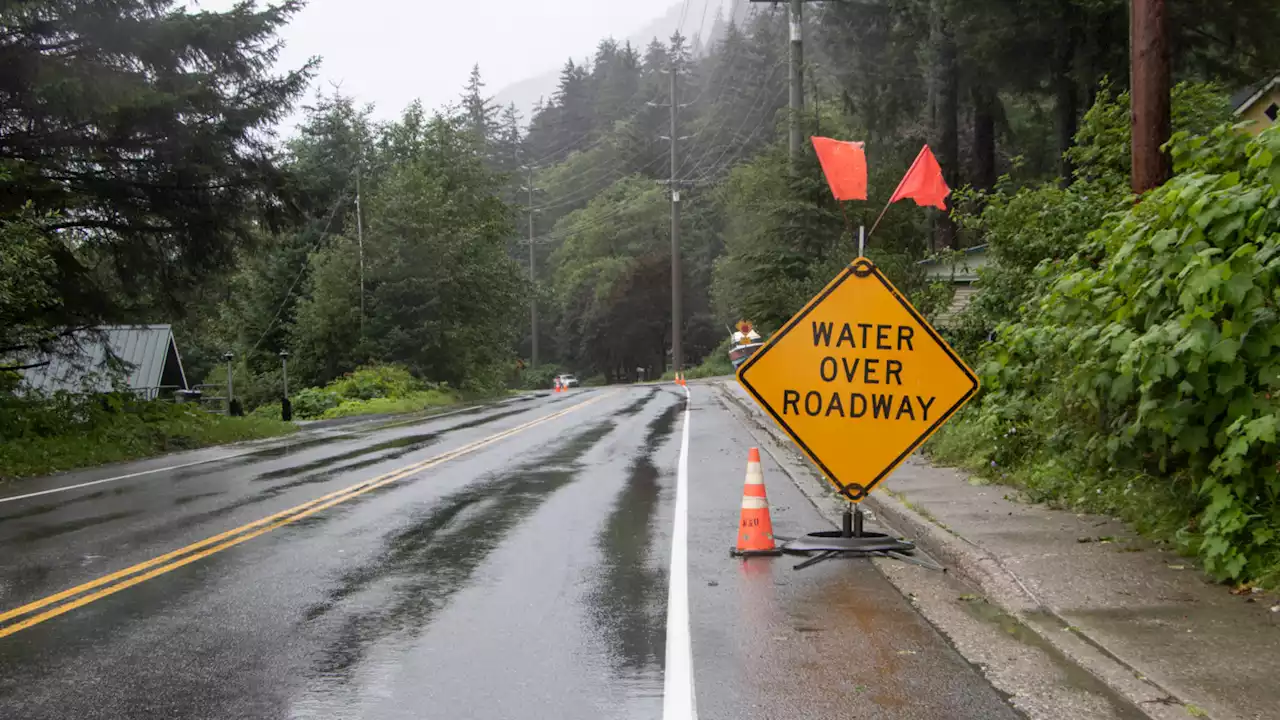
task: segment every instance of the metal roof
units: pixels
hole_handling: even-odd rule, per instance
[[[919,261],[916,263],[925,269],[926,274],[935,279],[947,279],[956,283],[975,283],[978,279],[978,270],[987,264],[987,243],[963,249],[958,257],[954,253],[948,252],[942,255]]]
[[[188,387],[170,324],[157,325],[109,326],[82,333],[72,338],[81,351],[73,356],[51,356],[47,365],[22,371],[24,387],[47,393],[59,391],[77,392],[105,392],[113,389],[108,366],[107,347],[125,366],[124,383],[128,388],[154,396],[156,388],[169,385]],[[167,363],[170,370],[168,383],[164,382]]]
[[[1241,115],[1251,107],[1269,91],[1280,83],[1280,74],[1268,80],[1264,80],[1256,84],[1235,93],[1230,100],[1235,115]]]

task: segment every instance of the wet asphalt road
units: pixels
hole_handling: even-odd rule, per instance
[[[267,447],[210,451],[34,481],[0,491],[0,718],[662,718],[670,544],[685,399],[677,386],[645,386],[543,395],[420,421],[316,430]],[[867,561],[829,562],[795,573],[792,558],[731,561],[749,434],[710,388],[693,386],[689,452],[689,581],[693,671],[700,718],[1017,718],[998,695]],[[825,528],[818,513],[766,455],[764,465],[776,531],[784,535]],[[87,487],[11,501],[2,498],[106,479]],[[212,460],[172,471],[165,466]]]

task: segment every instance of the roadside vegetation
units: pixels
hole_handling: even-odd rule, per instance
[[[306,388],[290,396],[294,418],[298,420],[332,419],[364,415],[414,413],[453,406],[463,401],[463,394],[450,388],[445,384],[434,384],[417,379],[402,365],[375,365],[361,367],[322,387]],[[254,417],[277,418],[281,417],[281,403],[277,401],[259,406],[251,413]]]
[[[1253,138],[1230,124],[1227,101],[1214,86],[1183,85],[1174,93],[1173,179],[1136,202],[1127,193],[1128,97],[1104,91],[1086,117],[1071,157],[1077,163],[1073,184],[1001,189],[979,198],[986,209],[964,218],[969,227],[984,234],[993,261],[981,274],[981,295],[964,311],[953,339],[982,375],[983,395],[931,442],[934,456],[1022,488],[1029,499],[1118,516],[1200,558],[1208,572],[1222,581],[1280,585],[1280,333],[1280,128]]]
[[[721,345],[712,350],[701,363],[688,369],[685,374],[686,378],[690,380],[717,377],[724,377],[733,376],[735,371],[727,353],[732,343],[728,338]],[[663,376],[663,380],[674,380],[674,373],[668,373]]]
[[[128,393],[81,395],[61,393],[50,396],[18,396],[0,392],[0,482],[213,445],[285,435],[297,430],[295,425],[264,417],[231,418],[207,412],[194,405],[140,400]]]

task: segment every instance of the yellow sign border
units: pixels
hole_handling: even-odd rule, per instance
[[[745,362],[738,369],[736,375],[738,382],[773,419],[797,444],[841,494],[853,502],[861,502],[886,477],[893,471],[976,394],[980,387],[980,381],[974,372],[898,290],[869,258],[859,257],[829,283]],[[865,486],[854,483],[843,483],[835,474],[805,443],[747,380],[746,375],[750,368],[805,319],[807,315],[850,277],[866,278],[873,275],[907,311],[956,364],[972,382],[972,387],[905,450]]]

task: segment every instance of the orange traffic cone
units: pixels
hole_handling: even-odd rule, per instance
[[[743,496],[737,545],[731,554],[737,556],[768,555],[778,555],[782,552],[776,547],[758,448],[752,447],[749,452]]]

